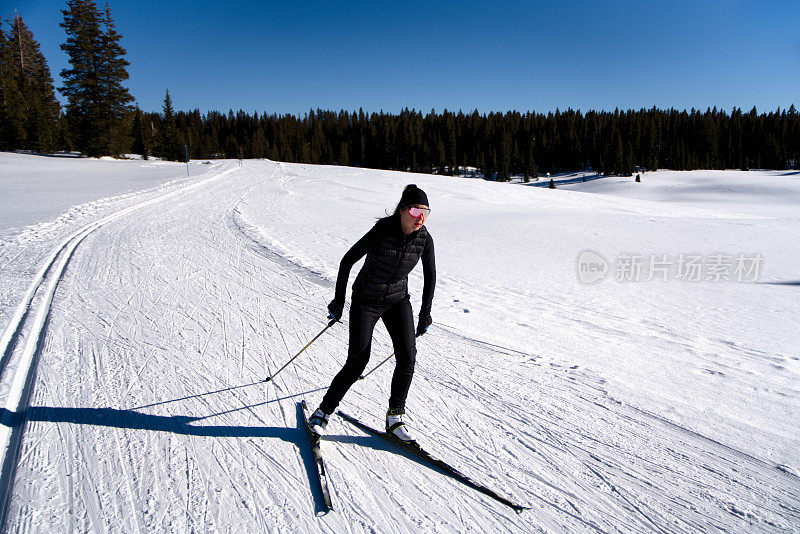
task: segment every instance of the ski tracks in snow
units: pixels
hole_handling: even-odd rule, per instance
[[[72,259],[58,278],[40,335],[24,321],[13,338],[26,347],[35,336],[39,370],[28,375],[32,385],[25,434],[11,460],[17,471],[5,491],[8,503],[5,526],[17,530],[116,531],[416,532],[420,531],[689,532],[700,530],[792,531],[800,522],[800,485],[795,478],[610,398],[593,373],[477,339],[452,327],[435,327],[418,341],[419,358],[408,410],[422,444],[472,478],[533,509],[519,515],[335,417],[323,442],[336,512],[317,518],[309,455],[295,403],[304,397],[313,406],[345,359],[347,325],[337,325],[270,383],[262,383],[324,325],[325,304],[332,291],[333,281],[272,249],[242,215],[242,209],[270,209],[270,205],[252,206],[252,192],[268,190],[271,203],[289,198],[293,182],[310,168],[263,162],[249,162],[178,194],[138,207],[75,236]],[[367,422],[382,424],[392,367],[389,363],[366,380],[357,382],[345,400],[347,409]],[[379,326],[373,344],[373,364],[392,351],[387,333]],[[38,289],[22,311],[35,316],[42,298]]]

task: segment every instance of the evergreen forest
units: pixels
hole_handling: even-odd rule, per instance
[[[41,49],[20,15],[0,23],[0,150],[23,150],[35,152],[76,152],[86,156],[138,154],[171,160],[223,158],[267,158],[280,161],[351,166],[442,174],[471,174],[504,181],[515,175],[527,179],[546,173],[581,171],[627,175],[637,171],[664,168],[679,170],[705,169],[800,168],[800,116],[793,105],[788,109],[765,112],[710,108],[705,110],[648,109],[603,111],[557,110],[545,113],[509,111],[487,113],[405,109],[398,113],[311,109],[301,117],[274,113],[175,111],[167,89],[160,112],[140,110],[126,87],[128,61],[108,5],[102,10],[91,0],[68,0],[62,12],[65,40],[61,47],[69,58],[70,67],[60,71],[61,84],[57,89]],[[55,97],[58,90],[67,102],[62,106]]]

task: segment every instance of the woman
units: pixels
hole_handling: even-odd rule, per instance
[[[414,371],[416,351],[413,314],[407,287],[409,273],[422,258],[424,281],[422,303],[416,335],[422,335],[432,323],[430,313],[435,284],[434,241],[424,225],[430,213],[427,195],[414,184],[409,184],[404,190],[393,215],[381,219],[346,253],[341,261],[337,279],[335,297],[328,307],[330,318],[340,319],[343,311],[347,283],[352,266],[366,254],[366,260],[354,283],[350,310],[348,359],[333,380],[319,407],[309,419],[309,425],[314,432],[322,434],[330,416],[354,382],[361,376],[369,360],[373,331],[378,319],[382,319],[392,340],[395,351],[396,365],[392,381],[386,424],[387,432],[404,441],[413,441],[404,423],[405,403]]]

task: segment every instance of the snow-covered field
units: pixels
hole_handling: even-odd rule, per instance
[[[2,212],[0,216],[0,237],[19,232],[21,228],[39,223],[51,222],[63,215],[75,215],[67,210],[91,202],[94,207],[115,197],[187,179],[187,169],[184,163],[168,162],[155,159],[132,161],[122,161],[109,158],[78,158],[66,155],[45,157],[26,154],[0,153],[0,183],[2,187]],[[204,174],[210,167],[198,161],[191,161],[189,171],[191,175]]]
[[[800,251],[794,244],[800,228],[800,174],[774,171],[647,172],[640,185],[625,177],[559,185],[558,189],[384,171],[252,161],[226,161],[202,167],[208,172],[185,181],[185,166],[133,195],[125,184],[144,180],[142,162],[114,162],[118,190],[84,190],[88,203],[57,219],[4,233],[0,246],[0,324],[7,333],[22,325],[3,362],[0,393],[7,408],[0,430],[11,437],[2,481],[8,500],[4,528],[15,531],[572,532],[800,531],[800,345],[792,317],[800,317]],[[427,226],[436,239],[438,280],[430,332],[418,340],[418,365],[407,408],[421,443],[474,479],[532,510],[518,514],[335,417],[324,443],[335,511],[320,516],[321,498],[296,403],[305,398],[314,407],[346,356],[347,327],[336,324],[272,382],[262,382],[323,328],[340,256],[387,210],[392,210],[407,182],[426,189],[433,211]],[[378,426],[385,412],[392,367],[389,363],[351,390],[340,408]],[[22,165],[32,183],[50,181],[53,159],[28,156]],[[392,352],[387,333],[379,326],[373,345],[373,363]],[[55,206],[64,196],[56,192],[13,202]],[[421,272],[410,280],[413,304],[419,307]],[[9,415],[27,407],[24,436]],[[91,172],[107,162],[83,160],[81,173]],[[40,277],[42,282],[26,307],[26,290]],[[32,361],[31,387],[26,388],[25,357]],[[2,169],[20,155],[0,154]],[[0,187],[16,178],[2,173]]]

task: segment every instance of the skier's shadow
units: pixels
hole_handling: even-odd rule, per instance
[[[13,413],[4,409],[0,410],[0,422],[6,426],[15,426],[27,421],[51,422],[164,432],[190,436],[213,437],[266,438],[279,439],[297,447],[308,477],[315,504],[315,513],[319,515],[327,511],[316,471],[316,466],[308,442],[302,410],[298,402],[297,407],[297,424],[295,428],[279,427],[260,427],[192,425],[191,423],[204,418],[200,417],[151,415],[129,410],[122,410],[111,408],[97,408],[33,406],[28,408],[25,414]]]
[[[463,483],[463,481],[452,474],[447,472],[432,464],[423,460],[399,446],[393,444],[383,438],[368,434],[362,436],[340,435],[327,435],[322,438],[323,443],[327,441],[350,445],[354,445],[378,451],[390,452],[394,455],[405,458],[427,469],[429,469],[441,475]]]

